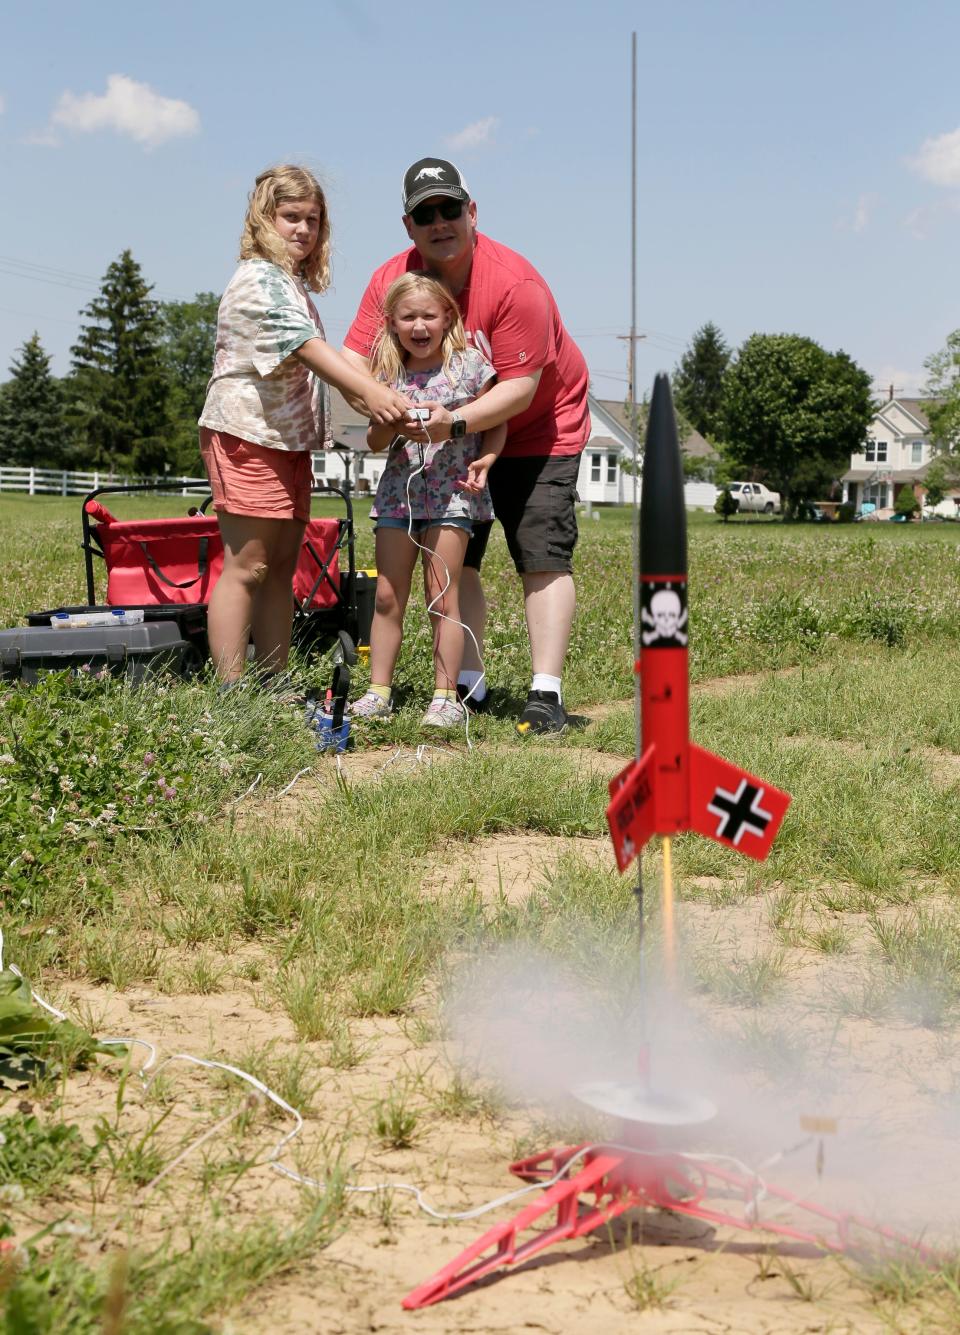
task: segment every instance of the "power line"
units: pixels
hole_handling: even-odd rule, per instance
[[[103,278],[99,278],[11,257],[0,255],[0,273],[63,288],[73,291],[101,290]],[[178,301],[187,300],[181,296],[151,288],[155,297],[164,300]]]

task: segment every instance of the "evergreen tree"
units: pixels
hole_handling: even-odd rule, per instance
[[[673,391],[677,407],[704,437],[715,438],[718,428],[718,417],[722,394],[722,381],[731,357],[731,352],[718,328],[709,322],[696,332],[690,346],[681,359],[673,378]]]
[[[88,461],[98,465],[129,467],[140,473],[158,473],[172,460],[168,432],[168,402],[170,383],[160,348],[162,332],[158,304],[149,297],[150,289],[129,249],[108,267],[99,295],[80,314],[87,319],[72,350],[73,366],[70,413],[87,448]]]
[[[50,358],[43,349],[39,336],[36,331],[20,349],[20,357],[11,363],[11,380],[4,386],[0,402],[0,462],[10,465],[45,467],[57,467],[64,463],[68,454],[67,437],[60,386],[50,371]]]

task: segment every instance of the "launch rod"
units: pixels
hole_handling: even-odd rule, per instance
[[[668,987],[673,988],[675,981],[674,903],[674,890],[672,864],[672,842],[670,837],[664,836],[662,840],[662,882],[663,951],[665,978]]]

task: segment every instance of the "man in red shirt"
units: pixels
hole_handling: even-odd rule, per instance
[[[497,382],[485,395],[453,414],[436,404],[427,424],[403,429],[410,438],[438,442],[507,423],[507,443],[488,477],[493,503],[523,587],[534,680],[516,730],[521,734],[561,732],[567,723],[560,682],[576,605],[571,556],[578,536],[574,507],[580,455],[591,430],[587,406],[588,372],[583,356],[563,326],[554,298],[542,277],[522,256],[477,231],[477,207],[459,170],[445,159],[423,158],[407,169],[403,185],[403,221],[413,247],[391,258],[374,273],[343,346],[345,358],[364,368],[382,323],[382,297],[392,282],[408,270],[426,270],[443,280],[458,300],[468,340],[488,357],[497,371]],[[490,527],[477,525],[466,555],[460,593],[461,613],[481,642],[486,610],[478,572]],[[476,698],[480,666],[470,651],[465,653],[461,698],[474,688],[468,703],[476,709],[487,703]]]

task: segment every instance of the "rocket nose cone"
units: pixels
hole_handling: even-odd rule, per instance
[[[645,575],[680,575],[686,572],[686,522],[682,463],[669,378],[664,372],[656,376],[650,406],[645,442],[642,476],[640,566]]]
[[[647,437],[647,448],[654,441],[676,445],[677,435],[675,414],[669,377],[666,373],[660,372],[655,378],[648,420]]]

